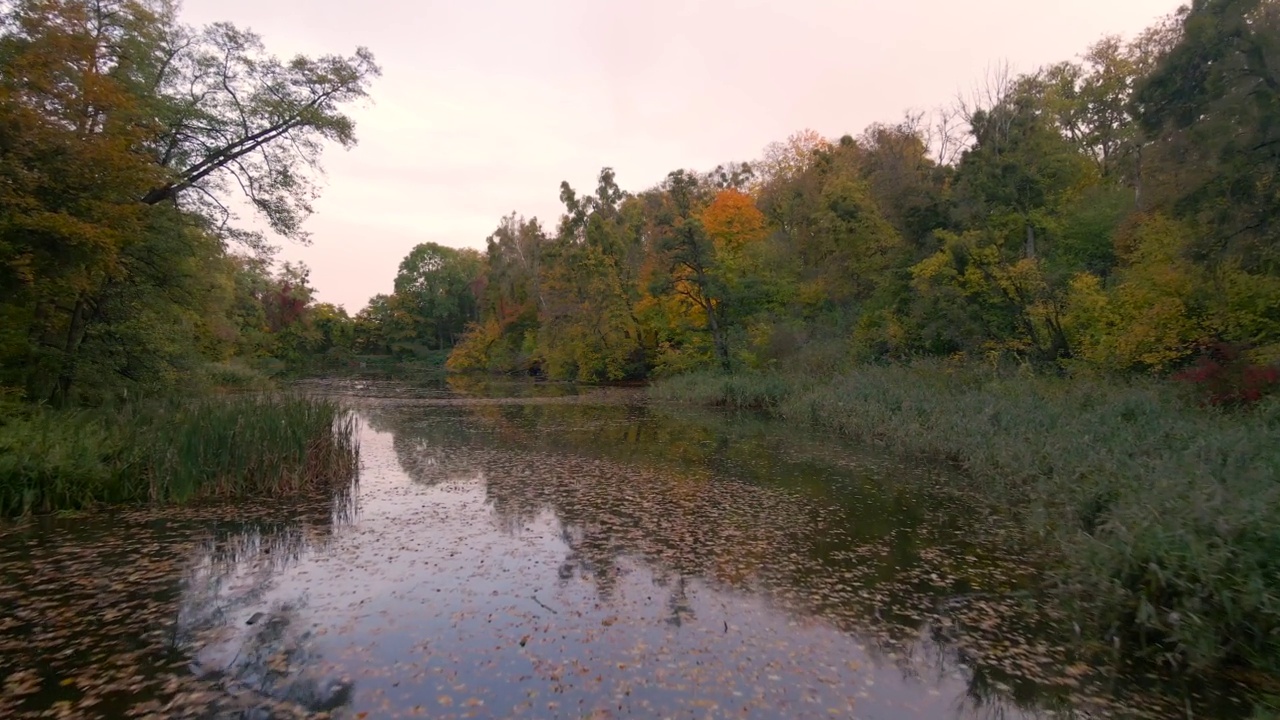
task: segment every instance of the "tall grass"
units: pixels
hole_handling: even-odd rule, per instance
[[[1100,643],[1125,643],[1137,654],[1196,670],[1237,664],[1280,674],[1280,403],[1274,398],[1247,412],[1226,413],[1193,407],[1172,388],[1153,381],[1130,382],[1003,375],[936,364],[907,367],[863,367],[830,377],[775,374],[730,376],[693,375],[669,379],[650,389],[655,398],[762,410],[784,419],[807,422],[849,438],[885,444],[905,453],[949,460],[963,467],[970,482],[993,499],[1017,507],[1057,551],[1056,584],[1077,607],[1087,635]]]
[[[0,516],[85,508],[104,503],[169,503],[218,496],[286,495],[353,478],[358,452],[353,418],[331,400],[268,394],[136,402],[114,409],[59,411],[30,409],[0,418]]]

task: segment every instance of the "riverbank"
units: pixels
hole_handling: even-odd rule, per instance
[[[1169,387],[1153,383],[1001,375],[935,364],[909,367],[863,367],[829,377],[778,374],[690,375],[664,380],[649,390],[654,399],[761,410],[775,417],[807,423],[844,437],[880,444],[904,453],[946,459],[964,468],[975,489],[997,502],[1015,505],[1057,552],[1056,585],[1078,610],[1084,636],[1101,645],[1119,644],[1132,654],[1198,671],[1239,665],[1269,674],[1280,673],[1280,488],[1280,403],[1273,400],[1247,411],[1228,413],[1197,408]]]
[[[161,399],[128,403],[118,407],[59,411],[35,406],[10,406],[0,417],[0,517],[86,509],[103,504],[164,504],[218,496],[280,496],[351,479],[356,469],[358,449],[353,419],[333,400],[272,393]]]

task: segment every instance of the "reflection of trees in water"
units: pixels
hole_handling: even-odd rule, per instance
[[[665,606],[667,613],[663,621],[678,628],[688,621],[696,620],[696,616],[688,597],[686,575],[677,572],[673,579],[669,573],[660,573],[655,575],[654,582],[660,587],[669,587],[670,591]]]
[[[357,485],[353,482],[334,491],[326,498],[314,498],[294,503],[282,503],[274,509],[273,518],[215,524],[187,567],[184,578],[184,606],[181,616],[192,620],[181,624],[198,631],[201,624],[194,619],[203,618],[203,624],[217,624],[225,621],[227,611],[259,600],[279,575],[302,560],[309,553],[324,549],[333,540],[336,530],[355,521]],[[234,598],[227,598],[224,593],[232,582],[247,588]],[[199,612],[202,602],[213,602],[210,612]]]
[[[288,521],[232,523],[217,528],[197,551],[184,576],[176,637],[179,646],[193,649],[192,669],[203,681],[214,684],[226,693],[219,700],[221,715],[238,712],[247,717],[276,716],[270,713],[328,712],[351,703],[352,686],[326,677],[323,659],[314,646],[314,637],[302,615],[307,604],[305,595],[246,616],[249,609],[262,606],[284,572],[311,553],[323,550],[333,539],[334,530],[354,518],[354,487],[338,492],[328,505],[318,502],[299,509]]]
[[[294,563],[310,548],[329,542],[336,522],[350,514],[350,488],[337,496],[277,503],[201,503],[190,506],[129,510],[71,519],[45,518],[25,531],[0,533],[0,607],[15,610],[0,623],[0,679],[20,670],[41,674],[48,690],[22,700],[31,710],[58,714],[57,703],[95,702],[92,712],[104,717],[128,717],[149,710],[177,717],[193,702],[211,703],[210,712],[228,710],[238,700],[229,682],[212,686],[191,676],[202,669],[192,664],[204,642],[220,641],[219,631],[245,628],[243,617],[235,618],[235,609],[262,597],[274,574]],[[238,577],[244,584],[244,597],[229,589]],[[289,662],[294,665],[312,660],[293,655]],[[254,518],[231,523],[219,522],[227,517]]]
[[[296,603],[281,603],[254,617],[254,624],[238,644],[235,654],[225,666],[201,667],[203,679],[220,685],[250,714],[282,705],[311,712],[331,712],[352,703],[354,683],[329,676],[324,672],[323,657],[314,645],[314,634],[307,626],[300,612],[306,607],[303,600]]]
[[[482,476],[497,526],[512,532],[550,510],[558,518],[567,552],[558,572],[562,583],[578,576],[591,580],[602,603],[614,601],[622,557],[642,560],[666,595],[667,621],[676,626],[691,620],[688,594],[692,580],[768,598],[788,611],[818,617],[855,636],[882,662],[892,658],[906,676],[969,677],[969,695],[956,709],[961,716],[997,717],[1048,701],[1043,688],[968,656],[953,632],[940,632],[937,625],[946,616],[953,629],[960,624],[938,610],[972,587],[991,586],[994,570],[1004,586],[1014,588],[1019,571],[1006,558],[986,557],[992,536],[979,520],[879,479],[854,477],[821,458],[794,456],[774,425],[759,428],[708,417],[678,418],[658,415],[638,406],[534,405],[433,408],[393,407],[374,412],[369,424],[393,433],[397,460],[415,481],[433,485],[453,478]],[[940,562],[940,556],[970,557],[978,562]],[[946,571],[946,582],[930,584],[927,575]]]
[[[451,374],[445,376],[444,381],[449,390],[460,395],[476,397],[568,397],[580,394],[579,388],[576,384],[567,382],[549,382],[543,381],[533,382],[480,375],[461,375]]]

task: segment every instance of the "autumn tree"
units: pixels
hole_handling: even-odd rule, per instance
[[[959,101],[933,114],[915,113],[831,140],[809,129],[767,146],[756,161],[723,163],[706,172],[682,170],[635,194],[623,192],[607,167],[592,195],[561,185],[564,214],[553,238],[510,217],[490,241],[481,314],[451,364],[460,368],[542,369],[558,376],[594,379],[689,371],[711,365],[725,370],[788,363],[826,370],[857,359],[902,359],[922,355],[978,355],[1116,372],[1174,372],[1208,345],[1223,341],[1252,348],[1251,360],[1280,360],[1280,279],[1273,236],[1279,118],[1274,67],[1280,67],[1276,0],[1197,0],[1133,38],[1103,37],[1078,57],[1020,74],[998,63]]]
[[[831,142],[815,130],[807,128],[790,135],[785,141],[771,143],[766,147],[762,159],[753,166],[755,177],[759,183],[766,184],[794,179],[810,167],[819,152],[829,150],[832,146]]]
[[[123,273],[122,253],[129,244],[146,235],[151,218],[134,195],[159,177],[158,169],[135,151],[147,138],[145,98],[131,92],[126,50],[156,21],[143,7],[131,4],[115,8],[85,3],[27,1],[4,6],[0,21],[0,255],[5,271],[0,280],[4,324],[8,329],[3,361],[6,379],[25,385],[30,397],[66,397],[77,372],[75,358],[96,315],[98,295]]]
[[[226,209],[230,191],[243,192],[277,232],[299,240],[313,190],[306,180],[326,142],[354,143],[353,126],[340,107],[361,97],[378,70],[367,50],[346,58],[275,60],[255,36],[223,23],[199,32],[178,23],[175,4],[162,0],[15,0],[0,6],[0,315],[0,382],[22,386],[30,398],[70,402],[85,355],[109,356],[102,344],[126,342],[114,326],[139,302],[157,308],[178,298],[214,297],[199,287],[208,273],[229,267],[217,260],[230,242],[243,241],[258,254],[268,249],[261,237],[234,229]],[[97,378],[131,384],[136,374],[117,369]],[[163,323],[180,321],[177,315],[158,313],[153,338],[165,337]],[[167,337],[183,337],[180,323]],[[180,278],[197,287],[177,287]]]
[[[635,315],[637,270],[641,257],[640,230],[626,194],[617,186],[612,168],[601,169],[595,194],[581,196],[566,183],[561,184],[561,201],[566,205],[557,236],[545,249],[539,284],[543,303],[536,353],[550,375],[588,380],[618,379],[635,374],[643,363],[643,349]]]
[[[716,246],[702,221],[702,196],[705,192],[692,174],[685,171],[675,171],[667,175],[663,188],[666,198],[657,220],[659,233],[655,247],[667,273],[656,279],[654,290],[676,295],[700,313],[711,338],[718,364],[726,371],[730,370],[731,364],[724,298],[727,289],[717,256]],[[751,220],[727,222],[728,218],[713,213],[713,218],[722,232],[737,225],[736,230],[750,230]]]

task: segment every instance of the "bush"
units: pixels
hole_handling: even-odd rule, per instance
[[[1174,379],[1195,386],[1203,403],[1221,406],[1235,406],[1252,404],[1273,393],[1280,387],[1280,368],[1273,365],[1261,365],[1250,362],[1246,353],[1242,347],[1227,343],[1219,343],[1210,347],[1198,360],[1194,366],[1175,375]]]

